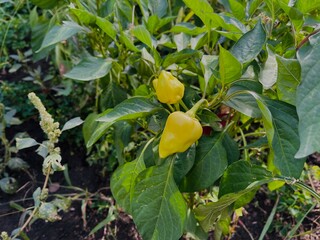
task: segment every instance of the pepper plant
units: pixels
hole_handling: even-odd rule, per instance
[[[63,77],[84,82],[95,89],[95,104],[93,113],[88,116],[83,125],[83,134],[89,153],[99,145],[109,143],[107,151],[110,159],[117,159],[117,167],[111,178],[111,190],[119,206],[132,216],[143,239],[179,239],[184,233],[197,239],[206,239],[208,232],[214,229],[215,238],[219,239],[229,231],[228,226],[232,212],[250,202],[260,185],[267,184],[272,191],[286,184],[307,190],[319,201],[319,194],[299,180],[307,156],[320,150],[319,89],[317,70],[320,66],[320,43],[317,24],[319,20],[320,1],[256,0],[251,1],[163,0],[130,0],[91,1],[81,0],[59,1],[32,1],[40,8],[60,9],[62,5],[67,9],[65,19],[53,19],[37,53],[65,44],[73,46],[75,57],[69,59],[74,66]],[[126,151],[130,147],[130,154]]]

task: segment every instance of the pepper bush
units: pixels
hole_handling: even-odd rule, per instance
[[[206,239],[208,232],[214,229],[216,239],[227,233],[231,213],[251,201],[258,188],[265,183],[272,191],[286,184],[307,190],[319,201],[319,195],[299,180],[307,156],[320,150],[320,90],[318,70],[320,66],[320,40],[318,28],[320,1],[256,0],[223,0],[217,1],[197,0],[117,0],[99,1],[73,0],[69,1],[33,0],[34,4],[56,16],[46,23],[46,31],[36,53],[46,52],[55,47],[57,56],[62,44],[70,49],[70,57],[63,60],[73,66],[64,74],[65,78],[84,82],[87,86],[95,89],[93,113],[86,118],[83,127],[83,135],[89,152],[99,148],[105,141],[113,142],[113,146],[108,145],[111,158],[117,159],[117,167],[111,178],[111,190],[118,205],[131,215],[143,239],[179,239],[184,233],[197,239]],[[34,33],[36,26],[42,24],[33,11]],[[175,119],[169,121],[168,115]]]

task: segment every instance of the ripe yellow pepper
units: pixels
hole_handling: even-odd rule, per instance
[[[162,159],[174,153],[187,151],[186,150],[202,136],[203,129],[199,121],[195,118],[189,112],[185,113],[180,111],[177,111],[170,114],[166,122],[166,124],[160,140],[159,149],[159,154]]]
[[[184,94],[184,85],[176,78],[169,72],[162,70],[158,78],[153,80],[153,85],[156,91],[156,94],[159,101],[163,103],[172,104],[178,103],[182,98]]]

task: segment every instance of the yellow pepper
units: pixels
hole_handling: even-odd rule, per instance
[[[159,154],[162,159],[174,153],[186,151],[189,147],[199,139],[202,135],[203,130],[201,125],[197,119],[192,116],[189,112],[185,113],[180,111],[177,111],[170,114],[166,122],[166,124],[160,140],[159,149]]]
[[[169,72],[162,70],[158,78],[153,80],[153,85],[156,91],[156,94],[159,101],[163,103],[172,104],[178,103],[182,98],[184,94],[184,85],[176,78]]]

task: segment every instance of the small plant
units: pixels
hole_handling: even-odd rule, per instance
[[[82,122],[79,118],[73,119],[66,123],[61,131],[59,128],[59,123],[54,121],[51,115],[49,114],[39,98],[32,92],[28,96],[30,101],[39,112],[40,116],[40,125],[43,131],[47,136],[48,140],[43,141],[42,143],[38,143],[34,138],[16,138],[17,149],[19,150],[38,145],[37,153],[44,158],[42,169],[43,175],[46,177],[42,187],[38,187],[33,193],[34,206],[27,209],[27,213],[25,216],[30,215],[24,222],[23,225],[12,232],[10,236],[6,233],[2,233],[2,237],[4,240],[9,239],[18,239],[17,237],[21,236],[25,237],[24,229],[32,222],[37,219],[43,219],[47,221],[55,221],[60,219],[58,212],[62,210],[66,212],[71,204],[71,198],[62,197],[58,197],[48,202],[47,200],[49,195],[48,186],[49,177],[55,172],[64,170],[64,166],[61,165],[61,161],[60,148],[56,146],[62,131],[70,129],[81,124]]]

